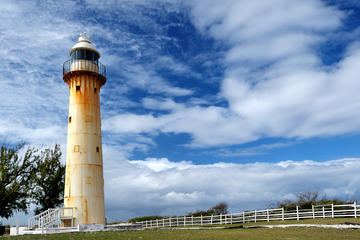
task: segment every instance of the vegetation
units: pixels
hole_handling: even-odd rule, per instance
[[[228,204],[224,202],[222,202],[212,207],[207,211],[211,213],[214,215],[227,214],[228,212]]]
[[[27,212],[27,208],[29,201],[30,194],[29,190],[31,186],[31,178],[34,167],[34,156],[35,150],[30,148],[27,149],[23,157],[19,157],[19,152],[24,146],[24,142],[14,147],[1,146],[0,155],[0,217],[5,218],[11,217],[15,212],[20,211]]]
[[[34,170],[32,178],[34,186],[33,188],[32,197],[35,203],[39,205],[35,210],[35,214],[37,214],[51,208],[59,207],[63,201],[64,185],[65,165],[61,163],[61,154],[60,147],[57,143],[53,150],[49,149],[46,149],[40,153],[42,154],[36,156],[35,167],[36,165],[35,172]]]
[[[306,191],[308,192],[304,192],[298,193],[296,194],[297,198],[295,201],[290,201],[292,200],[287,199],[282,202],[278,202],[269,206],[272,208],[284,208],[285,211],[292,210],[296,210],[296,206],[299,206],[300,209],[311,209],[313,204],[314,206],[319,205],[338,204],[336,205],[352,203],[354,201],[350,202],[347,202],[336,199],[328,199],[324,194],[320,199],[320,195],[319,192]]]
[[[200,210],[193,212],[188,213],[187,217],[188,216],[195,216],[193,217],[202,216],[207,216],[223,214],[227,214],[228,212],[228,205],[224,202],[222,202],[212,207],[207,210]],[[138,217],[127,220],[130,222],[139,222],[143,221],[160,219],[164,218],[168,218],[169,217],[157,216],[144,216],[142,217]]]
[[[228,212],[228,204],[224,202],[222,202],[212,207],[205,211],[204,210],[200,210],[193,212],[188,213],[187,217],[188,216],[192,216],[197,217],[202,215],[203,216],[209,216],[214,215],[227,214]]]
[[[280,228],[266,229],[262,228],[244,229],[234,229],[192,230],[158,230],[136,231],[120,231],[98,232],[89,232],[60,234],[44,235],[30,235],[14,237],[0,237],[0,239],[22,240],[41,239],[63,240],[68,239],[76,240],[78,239],[85,240],[89,239],[93,240],[102,239],[112,240],[119,239],[136,240],[134,239],[151,240],[169,240],[175,239],[198,240],[224,240],[241,239],[264,240],[286,239],[297,240],[304,239],[308,240],[347,239],[355,240],[360,238],[359,230],[345,229],[331,229],[309,228],[299,228],[294,227],[290,228]]]
[[[61,198],[63,194],[65,168],[60,161],[61,154],[59,145],[55,145],[54,150],[46,149],[40,153],[37,149],[28,147],[22,158],[20,152],[24,147],[24,142],[13,147],[2,145],[0,153],[0,217],[8,219],[16,212],[21,211],[27,212],[28,205],[32,202],[39,205],[36,209],[35,213],[50,208],[59,206],[63,202]]]
[[[133,223],[138,222],[152,220],[161,219],[164,217],[158,216],[142,216],[144,217],[139,217],[133,218],[128,220],[128,222],[132,222]]]

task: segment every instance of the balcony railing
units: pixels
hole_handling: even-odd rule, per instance
[[[101,75],[106,78],[106,66],[99,62],[98,63],[88,60],[77,60],[71,61],[73,60],[69,60],[63,63],[63,75],[64,75],[69,72],[74,71],[88,71],[97,73]]]

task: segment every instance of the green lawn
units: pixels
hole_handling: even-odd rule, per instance
[[[323,218],[319,218],[315,219],[303,219],[299,221],[295,220],[277,221],[268,221],[270,222],[262,221],[256,223],[252,222],[251,222],[243,224],[243,223],[236,224],[230,225],[212,225],[215,226],[236,226],[241,225],[245,226],[262,225],[272,225],[293,224],[338,224],[351,223],[360,224],[360,218],[329,218],[321,219]],[[212,226],[210,225],[205,225],[208,226]]]
[[[0,240],[5,239],[17,240],[28,239],[40,239],[63,240],[67,239],[76,240],[106,240],[118,239],[131,240],[210,240],[214,239],[219,240],[235,239],[268,240],[284,239],[288,240],[309,239],[320,240],[337,239],[349,239],[353,240],[360,239],[360,229],[356,230],[350,229],[333,229],[311,228],[300,227],[282,228],[267,229],[263,228],[256,228],[250,229],[245,227],[267,224],[267,222],[260,222],[258,223],[248,223],[244,225],[245,228],[235,229],[210,229],[194,230],[163,230],[165,229],[138,231],[119,231],[76,233],[41,235],[33,235],[13,237],[8,236],[0,237]],[[344,219],[322,219],[295,221],[284,221],[270,222],[269,224],[295,224],[299,223],[304,224],[339,224],[347,222],[358,223],[360,224],[360,219],[348,218]]]
[[[120,231],[106,232],[78,233],[45,235],[33,235],[14,237],[4,237],[0,239],[46,239],[61,240],[65,239],[78,240],[88,239],[105,240],[119,239],[130,240],[191,240],[210,240],[214,239],[218,240],[237,239],[268,240],[283,239],[290,240],[305,239],[309,240],[314,239],[318,240],[341,239],[349,239],[353,240],[360,239],[360,230],[354,230],[348,229],[344,230],[340,229],[327,229],[311,228],[263,229],[256,228],[258,229],[237,229],[201,230],[164,230],[130,231],[124,232]]]

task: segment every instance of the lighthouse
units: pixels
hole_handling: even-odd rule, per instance
[[[74,225],[95,224],[105,224],[104,193],[102,146],[100,108],[100,90],[106,81],[106,69],[104,65],[99,62],[100,54],[85,32],[79,37],[77,42],[70,51],[70,59],[63,64],[63,79],[69,88],[69,105],[68,128],[66,160],[66,167],[64,197],[64,207],[74,208]]]

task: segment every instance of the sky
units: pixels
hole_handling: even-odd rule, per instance
[[[0,139],[9,144],[15,144],[23,140],[32,146],[43,148],[59,143],[65,157],[69,95],[68,86],[62,81],[62,64],[69,59],[69,51],[76,42],[80,33],[87,32],[101,54],[101,61],[107,68],[107,83],[101,90],[101,110],[104,166],[106,215],[108,221],[125,221],[129,218],[148,215],[174,216],[209,208],[224,200],[232,213],[254,209],[264,209],[272,203],[294,198],[298,192],[315,191],[330,198],[338,198],[346,201],[360,199],[360,147],[360,80],[360,3],[354,0],[305,0],[301,1],[281,0],[255,1],[237,0],[152,0],[111,0],[103,2],[93,0],[35,1],[22,1],[0,0]],[[27,219],[22,213],[8,220],[12,225],[16,218]]]

